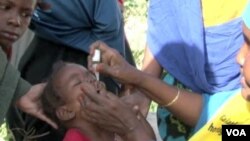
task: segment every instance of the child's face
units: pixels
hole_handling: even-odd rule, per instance
[[[237,60],[241,67],[242,77],[241,84],[242,82],[242,94],[245,99],[249,101],[250,101],[250,29],[248,28],[244,25],[243,27],[243,31],[245,38],[245,42],[244,44],[240,50],[237,57]]]
[[[79,65],[75,64],[67,63],[66,66],[65,66],[57,73],[56,78],[54,82],[55,89],[57,90],[57,93],[61,94],[66,106],[70,109],[74,111],[75,111],[76,114],[80,111],[81,105],[79,102],[79,96],[84,96],[84,92],[81,89],[80,85],[84,82],[91,83],[92,86],[98,91],[101,89],[105,89],[105,87],[103,83],[96,80],[95,76],[91,73],[85,68]]]
[[[31,19],[32,14],[35,8],[37,1],[38,0],[0,0],[0,46],[7,47],[11,46],[25,31],[27,29]]]

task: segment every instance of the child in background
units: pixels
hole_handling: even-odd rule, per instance
[[[124,134],[121,134],[107,131],[93,123],[89,122],[85,119],[86,115],[82,112],[81,105],[79,98],[85,98],[85,93],[83,89],[82,90],[82,85],[88,85],[88,87],[94,91],[93,94],[98,94],[104,95],[109,92],[106,91],[104,83],[97,81],[93,74],[90,73],[87,69],[82,66],[76,64],[70,63],[59,62],[54,65],[53,71],[49,79],[42,95],[42,103],[44,110],[45,114],[56,122],[60,126],[68,129],[63,141],[117,141],[121,139],[115,134],[118,134],[123,137],[124,140],[133,141],[132,137],[128,137]],[[145,119],[137,119],[135,112],[129,107],[123,103],[117,108],[122,108],[125,114],[122,116],[126,117],[130,117],[131,120],[134,120],[134,123],[138,123],[140,128],[136,128],[136,130],[151,130],[153,135],[151,127],[147,126],[145,129]],[[129,131],[129,128],[126,129]]]
[[[32,86],[20,77],[20,73],[10,64],[6,55],[6,51],[10,56],[11,47],[15,41],[19,39],[27,29],[30,23],[31,17],[33,13],[35,8],[38,4],[40,7],[42,3],[41,0],[0,0],[0,125],[2,124],[6,115],[8,110],[14,105],[18,107],[19,109],[40,119],[45,121],[50,124],[56,127],[56,125],[46,117],[44,115],[40,105],[40,90],[42,90],[45,84],[39,84]]]

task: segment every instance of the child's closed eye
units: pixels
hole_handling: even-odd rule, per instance
[[[77,86],[84,82],[91,83],[89,84],[94,84],[95,82],[95,80],[91,78],[90,78],[86,80],[81,80],[79,79],[75,81],[73,86]]]
[[[76,80],[73,85],[74,87],[80,85],[83,81],[80,80]]]

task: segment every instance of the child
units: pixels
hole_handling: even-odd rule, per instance
[[[239,52],[237,59],[242,69],[243,74],[242,83],[242,88],[232,91],[227,91],[216,94],[205,94],[201,95],[193,92],[186,91],[170,86],[151,76],[137,70],[124,61],[117,52],[112,49],[108,48],[105,44],[98,42],[92,45],[90,53],[92,56],[94,48],[99,48],[102,53],[102,63],[97,65],[96,70],[109,75],[124,83],[133,85],[148,91],[147,96],[154,100],[167,109],[187,124],[194,127],[197,132],[190,140],[198,141],[201,140],[221,140],[221,125],[226,124],[250,124],[250,114],[249,110],[250,104],[249,100],[250,94],[250,41],[250,6],[248,3],[248,7],[244,16],[244,23],[243,30],[245,38],[245,43]],[[109,117],[107,115],[100,113],[100,104],[103,100],[102,96],[86,94],[90,98],[94,99],[91,106],[95,105],[95,110],[88,105],[84,105],[83,108],[88,114],[89,109],[96,114],[91,114],[88,116],[94,115],[100,119],[108,121]],[[113,124],[108,124],[111,122],[101,123],[97,123],[106,128],[111,128]],[[91,70],[92,63],[90,59],[89,65]],[[111,99],[108,103],[114,103]],[[130,120],[124,122],[125,125]],[[88,119],[92,122],[91,118]],[[102,110],[106,108],[101,108]]]
[[[20,73],[8,62],[6,55],[3,50],[8,50],[7,48],[11,47],[13,43],[19,39],[23,34],[28,27],[34,10],[37,4],[38,0],[0,0],[0,110],[0,124],[2,124],[4,118],[11,104],[15,104],[23,111],[41,119],[53,125],[53,123],[43,115],[41,107],[39,105],[40,96],[39,93],[42,88],[43,88],[44,84],[36,85],[32,87],[24,80],[20,77]],[[56,127],[56,125],[53,126]]]
[[[89,89],[93,90],[93,94],[98,94],[105,95],[106,91],[105,86],[102,82],[96,80],[93,74],[92,74],[82,66],[76,64],[70,63],[59,62],[54,65],[53,71],[49,79],[42,95],[42,103],[44,110],[45,114],[52,119],[59,125],[68,129],[63,141],[114,141],[119,139],[114,132],[105,131],[99,126],[86,120],[86,115],[82,112],[80,98],[85,98],[85,93],[83,89],[82,90],[82,85],[88,85]],[[125,113],[131,117],[131,121],[132,120],[139,123],[141,122],[136,118],[136,114],[125,105],[118,107],[124,107]],[[145,126],[141,125],[143,128]],[[130,140],[129,138],[125,140]]]

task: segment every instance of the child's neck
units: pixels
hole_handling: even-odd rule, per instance
[[[79,129],[79,130],[82,134],[86,136],[93,141],[101,141],[105,140],[110,141],[114,141],[115,137],[114,133],[113,133],[106,131],[103,129],[95,125],[88,122],[86,122],[82,120],[83,121],[75,121],[73,125],[72,127],[71,125],[71,127]]]

